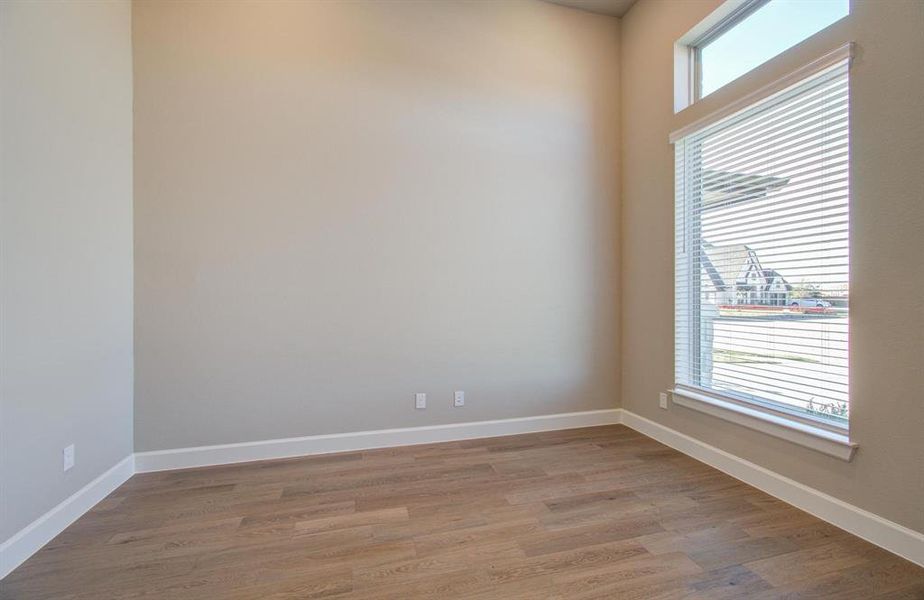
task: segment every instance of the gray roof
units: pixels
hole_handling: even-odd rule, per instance
[[[756,254],[747,246],[742,244],[725,246],[705,246],[702,264],[714,287],[719,291],[725,291],[734,288],[739,280],[743,278],[749,267],[754,266],[762,275],[763,271]]]

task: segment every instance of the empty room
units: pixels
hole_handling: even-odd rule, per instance
[[[0,0],[0,600],[523,599],[924,599],[924,0]]]

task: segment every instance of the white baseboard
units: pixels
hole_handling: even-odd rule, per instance
[[[126,481],[134,474],[134,456],[130,455],[21,530],[0,545],[0,580],[8,574]]]
[[[924,567],[924,534],[895,523],[755,464],[631,412],[621,408],[621,422],[631,428],[794,506],[891,552]]]
[[[620,423],[620,409],[599,410],[441,425],[318,435],[301,437],[135,453],[136,473],[149,472],[311,455],[482,438]]]

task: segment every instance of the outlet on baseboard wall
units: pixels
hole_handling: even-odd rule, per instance
[[[664,392],[663,392],[659,394],[659,405],[661,409],[668,409],[668,394]]]
[[[464,391],[458,390],[454,392],[453,403],[453,407],[464,407],[465,403],[465,395]]]
[[[426,393],[415,393],[415,409],[426,409]]]
[[[75,463],[75,445],[71,444],[66,447],[62,450],[63,466],[63,471],[67,471],[74,467]]]

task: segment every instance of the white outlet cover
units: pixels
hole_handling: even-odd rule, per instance
[[[416,393],[415,398],[415,405],[416,409],[426,409],[426,393]]]
[[[464,391],[454,391],[453,407],[461,407],[465,405],[465,398]]]
[[[75,464],[75,446],[72,444],[63,449],[62,453],[63,459],[63,470],[66,471],[70,470]]]
[[[666,393],[660,393],[659,396],[659,402],[660,408],[665,409],[669,408],[668,407],[668,397]]]

